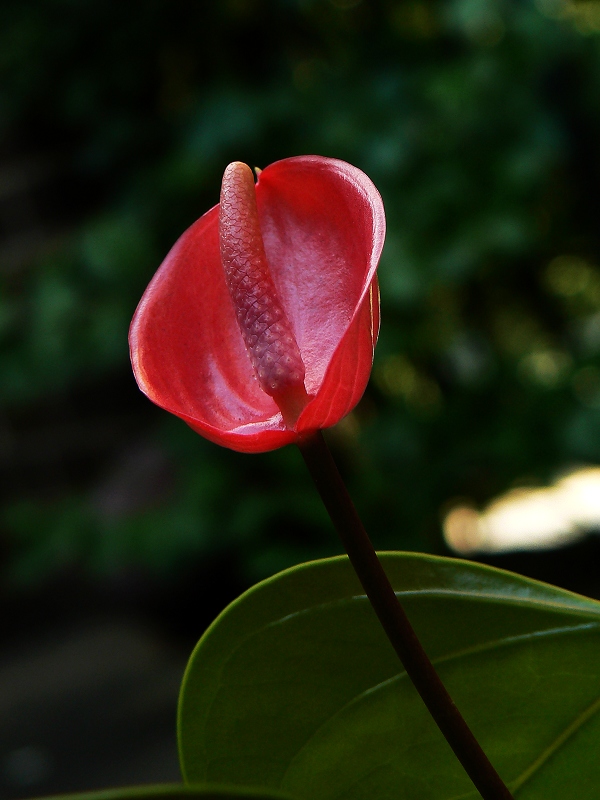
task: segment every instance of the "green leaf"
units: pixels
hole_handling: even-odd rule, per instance
[[[301,565],[260,583],[227,608],[203,636],[192,656],[184,678],[179,707],[180,756],[186,781],[208,780],[280,788],[312,800],[416,800],[446,800],[478,796],[400,666],[345,556]],[[600,603],[525,578],[472,563],[415,554],[389,553],[380,555],[388,575],[445,684],[496,768],[520,800],[597,799],[600,775]]]
[[[54,796],[45,800],[292,800],[289,794],[267,789],[262,790],[254,788],[217,784],[190,785],[176,784],[158,784],[105,790],[83,793]]]

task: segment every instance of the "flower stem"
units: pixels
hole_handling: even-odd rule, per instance
[[[448,693],[420,642],[389,581],[358,515],[321,432],[317,431],[300,441],[298,445],[316,486],[362,585],[389,639],[405,669],[433,718],[475,786],[485,800],[512,800],[512,796],[485,754]]]

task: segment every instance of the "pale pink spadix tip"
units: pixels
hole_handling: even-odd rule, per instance
[[[293,330],[280,301],[268,266],[259,222],[253,173],[247,165],[241,162],[232,162],[225,170],[222,183],[219,213],[219,231],[221,259],[229,292],[233,302],[239,327],[261,388],[275,400],[288,427],[293,428],[300,413],[309,400],[304,385],[305,369]]]

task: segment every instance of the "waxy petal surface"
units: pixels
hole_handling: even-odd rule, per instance
[[[378,294],[375,272],[383,244],[385,221],[381,197],[366,175],[342,161],[307,155],[277,162],[261,171],[256,189],[259,219],[268,263],[279,298],[291,323],[306,370],[305,386],[311,398],[293,430],[286,427],[275,401],[261,389],[237,323],[235,311],[226,283],[219,253],[218,206],[211,209],[181,236],[151,281],[133,317],[130,334],[132,364],[140,388],[155,403],[185,420],[195,431],[215,442],[243,452],[262,452],[295,441],[303,433],[333,425],[353,408],[361,397],[369,377],[379,321]]]

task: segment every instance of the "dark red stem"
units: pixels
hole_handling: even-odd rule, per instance
[[[316,486],[362,585],[390,641],[427,708],[475,786],[485,800],[513,800],[512,796],[485,754],[448,693],[420,642],[389,581],[358,515],[321,432],[319,431],[303,439],[298,445]]]

